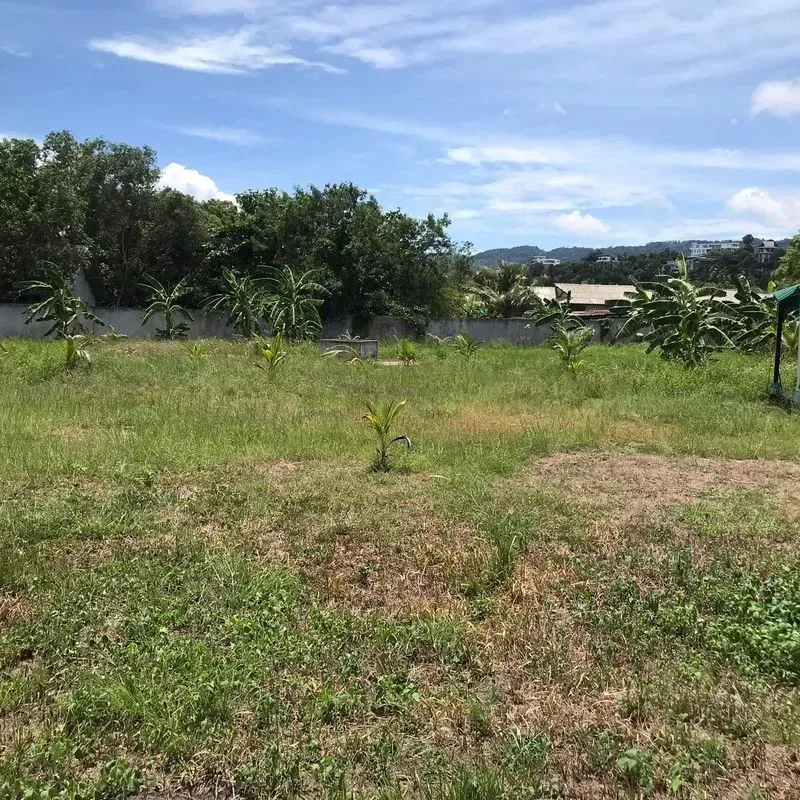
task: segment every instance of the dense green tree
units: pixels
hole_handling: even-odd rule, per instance
[[[94,139],[79,143],[68,131],[49,135],[41,147],[31,140],[0,141],[0,295],[11,299],[16,282],[42,278],[42,263],[53,262],[68,278],[84,267],[99,305],[147,305],[148,295],[141,285],[145,274],[168,288],[185,279],[193,288],[186,305],[200,305],[219,292],[221,279],[227,274],[259,283],[276,265],[298,276],[312,272],[326,291],[317,293],[323,316],[348,315],[363,319],[391,312],[411,321],[449,312],[457,302],[471,262],[469,245],[456,245],[449,236],[447,216],[415,219],[397,210],[384,211],[374,197],[351,183],[295,189],[291,194],[277,189],[244,192],[233,202],[215,201],[200,203],[178,191],[157,189],[158,171],[153,150]]]
[[[145,266],[145,273],[157,276],[159,281],[167,286],[174,286],[184,279],[193,289],[189,299],[197,304],[210,287],[215,276],[208,276],[204,261],[210,243],[209,214],[204,207],[190,196],[171,189],[165,189],[154,194],[150,203],[141,241],[140,259]],[[143,299],[140,291],[137,299]]]
[[[148,268],[145,258],[144,244],[148,220],[159,172],[156,166],[155,153],[148,147],[134,147],[98,139],[85,143],[87,209],[86,228],[91,240],[91,275],[98,279],[102,290],[97,300],[117,306],[135,303],[138,285]]]
[[[794,238],[781,259],[777,268],[773,274],[773,279],[778,285],[782,287],[794,285],[800,283],[800,234]]]
[[[37,267],[38,254],[35,247],[37,191],[37,175],[39,156],[39,149],[34,140],[10,139],[0,141],[0,242],[0,293],[7,298],[13,297],[15,285],[24,280],[33,280],[40,276]]]
[[[88,261],[88,241],[85,231],[85,201],[81,186],[83,164],[80,146],[68,132],[48,134],[41,146],[32,140],[12,139],[0,142],[0,295],[13,298],[15,285],[23,281],[42,279],[55,268],[69,278]]]

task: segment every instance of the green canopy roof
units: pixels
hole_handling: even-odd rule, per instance
[[[774,292],[771,296],[778,302],[779,306],[797,306],[800,301],[800,283]]]

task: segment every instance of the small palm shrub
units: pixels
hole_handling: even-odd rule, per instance
[[[193,321],[193,317],[179,302],[181,298],[189,294],[192,290],[186,278],[181,279],[175,286],[169,289],[152,276],[147,276],[140,286],[148,291],[148,300],[149,304],[142,314],[142,324],[147,323],[155,314],[164,314],[164,327],[156,329],[155,338],[164,340],[181,339],[187,336],[189,329],[187,322]],[[175,321],[178,317],[182,321]]]
[[[206,346],[201,342],[197,342],[190,346],[186,345],[187,356],[192,364],[196,366],[200,364],[203,358],[207,356],[208,352]]]
[[[553,326],[553,333],[548,342],[550,347],[557,353],[562,364],[572,376],[576,376],[583,363],[580,357],[583,351],[589,344],[593,337],[593,331],[582,326],[568,328],[556,322]]]
[[[477,342],[468,332],[462,332],[453,340],[453,347],[458,354],[467,362],[471,362],[483,344]]]
[[[384,472],[389,471],[391,467],[389,453],[392,446],[396,444],[405,444],[406,448],[410,448],[412,442],[408,436],[402,435],[392,437],[391,430],[394,422],[406,405],[405,401],[391,400],[383,404],[372,401],[365,401],[367,412],[362,419],[367,421],[377,438],[378,444],[376,451],[376,458],[373,465],[374,470]]]
[[[397,350],[397,358],[406,366],[416,363],[417,358],[416,357],[417,348],[415,344],[408,339],[403,339],[398,343]]]
[[[323,353],[323,357],[330,358],[340,358],[345,361],[348,365],[358,365],[362,367],[366,367],[367,362],[356,348],[344,342],[339,347],[327,350]]]
[[[796,361],[798,354],[798,346],[800,346],[800,321],[796,318],[790,318],[783,327],[782,340],[783,347],[782,356],[785,360]]]
[[[282,332],[278,331],[274,335],[271,342],[264,341],[264,346],[259,349],[256,364],[261,369],[265,371],[270,381],[274,380],[280,367],[285,361],[287,356]]]

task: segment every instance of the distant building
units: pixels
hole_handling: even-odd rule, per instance
[[[709,253],[714,252],[734,251],[740,249],[741,243],[737,241],[724,241],[720,242],[696,242],[690,245],[689,259],[697,259],[707,257]]]
[[[553,267],[558,266],[562,263],[560,259],[550,258],[542,256],[537,256],[532,259],[532,263],[537,264],[544,266]]]
[[[615,256],[607,255],[601,255],[597,257],[595,264],[619,264],[619,258]]]
[[[763,240],[755,240],[754,245],[754,252],[759,264],[764,265],[771,263],[774,259],[778,249],[775,241],[771,239],[765,239]]]

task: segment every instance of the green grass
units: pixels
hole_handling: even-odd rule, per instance
[[[59,343],[9,342],[0,360],[0,798],[202,797],[481,800],[494,798],[668,796],[701,798],[778,796],[800,783],[800,564],[797,557],[800,417],[762,402],[770,371],[769,359],[726,354],[702,369],[686,371],[635,348],[590,347],[577,379],[566,374],[548,349],[484,348],[468,364],[455,352],[420,345],[415,366],[352,365],[320,357],[312,346],[293,347],[274,382],[266,379],[243,344],[205,342],[203,358],[192,358],[182,344],[122,341],[96,346],[91,370],[64,371]],[[411,451],[396,450],[391,473],[372,472],[375,443],[362,419],[364,398],[407,400],[393,433],[412,437]]]

